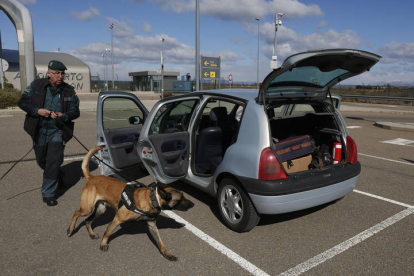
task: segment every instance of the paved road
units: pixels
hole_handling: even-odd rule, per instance
[[[90,240],[81,218],[78,222],[79,226],[71,238],[66,237],[66,231],[74,211],[78,208],[80,194],[85,183],[79,168],[85,150],[74,140],[67,144],[64,170],[69,172],[67,181],[71,186],[62,194],[56,207],[48,207],[41,201],[40,188],[42,179],[41,171],[33,160],[34,156],[32,152],[0,182],[1,233],[0,270],[2,275],[249,275],[278,275],[288,271],[292,275],[413,275],[414,237],[411,231],[414,227],[414,185],[414,132],[380,128],[373,125],[379,119],[391,122],[413,122],[414,112],[381,112],[382,108],[368,111],[342,110],[351,135],[357,142],[362,171],[356,191],[335,203],[299,212],[274,216],[263,216],[258,226],[248,233],[238,234],[227,229],[220,221],[215,199],[181,182],[176,182],[174,186],[184,191],[197,205],[188,212],[174,212],[181,217],[172,219],[165,214],[158,221],[161,235],[168,250],[179,258],[178,262],[169,262],[160,255],[153,241],[149,239],[145,224],[138,222],[126,223],[117,229],[110,241],[110,249],[105,254],[99,250],[99,240]],[[13,114],[0,114],[0,153],[0,175],[4,174],[12,165],[10,161],[19,159],[30,150],[30,139],[22,128],[24,114],[17,112]],[[95,145],[96,135],[96,113],[92,110],[83,110],[81,118],[76,121],[75,134],[89,149]],[[113,214],[109,213],[94,225],[96,232],[102,236]],[[150,183],[151,178],[142,174],[142,180]],[[92,168],[94,174],[99,174],[98,169]],[[185,226],[180,223],[180,218],[184,220]]]

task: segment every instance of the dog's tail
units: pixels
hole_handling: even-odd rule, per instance
[[[100,145],[90,150],[84,158],[82,164],[82,170],[84,175],[87,180],[92,177],[92,175],[89,170],[89,163],[93,155],[101,149],[104,148],[104,145]]]

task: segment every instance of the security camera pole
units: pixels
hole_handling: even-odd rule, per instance
[[[112,24],[109,24],[109,28],[111,29],[111,49],[112,65],[112,89],[114,89],[114,62],[113,45],[113,33],[114,23],[110,23]]]
[[[276,50],[277,38],[277,34],[278,26],[280,26],[282,25],[282,21],[279,19],[282,18],[284,15],[284,13],[278,13],[275,17],[275,37],[274,41],[273,54],[271,64],[271,69],[277,69],[277,59]]]
[[[259,18],[255,18],[255,19],[258,23],[258,27],[257,38],[258,38],[257,43],[257,89],[259,89],[259,34],[260,20]]]
[[[163,47],[164,38],[161,38],[162,43],[161,60],[161,90],[162,92],[161,97],[163,100],[164,96],[164,68]]]
[[[1,34],[1,30],[0,32],[0,75],[1,87],[4,91],[4,77],[3,66],[2,57],[3,59],[2,52],[2,47]]]

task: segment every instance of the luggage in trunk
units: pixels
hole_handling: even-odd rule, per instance
[[[311,140],[309,135],[304,135],[302,136],[297,136],[288,138],[279,142],[275,143],[275,151],[281,162],[294,159],[308,154],[312,153],[313,149]]]

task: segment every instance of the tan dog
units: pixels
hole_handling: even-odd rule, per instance
[[[150,189],[145,187],[136,189],[133,194],[136,208],[142,211],[146,215],[141,215],[127,209],[125,205],[118,207],[121,200],[121,194],[127,184],[117,179],[105,176],[93,176],[90,172],[88,166],[91,157],[105,146],[98,146],[88,152],[83,161],[82,166],[83,173],[88,182],[82,191],[80,209],[75,212],[71,223],[66,233],[70,237],[76,224],[77,219],[81,216],[88,216],[85,221],[87,229],[92,240],[100,238],[92,229],[91,224],[93,220],[105,212],[107,206],[112,207],[116,212],[114,219],[109,225],[103,237],[100,247],[101,251],[107,251],[109,247],[108,244],[108,239],[116,227],[125,221],[134,220],[146,220],[148,225],[149,230],[163,256],[172,261],[176,261],[178,259],[169,253],[165,247],[156,224],[156,219],[161,210],[154,207],[150,198]],[[168,186],[158,184],[154,191],[159,207],[164,210],[170,210],[174,209],[184,211],[186,211],[194,206],[194,203],[185,198],[183,193]]]

